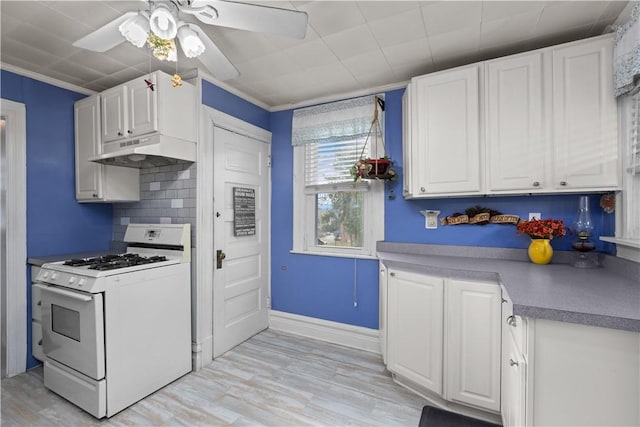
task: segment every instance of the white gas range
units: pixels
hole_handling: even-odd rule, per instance
[[[125,234],[127,253],[86,259],[77,259],[44,264],[37,277],[41,281],[42,303],[42,318],[45,386],[98,418],[111,416],[190,371],[191,366],[190,224],[169,225],[143,224],[129,224]]]

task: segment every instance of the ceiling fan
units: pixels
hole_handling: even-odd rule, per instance
[[[97,52],[105,52],[126,41],[142,48],[147,43],[152,49],[153,55],[160,59],[177,61],[176,41],[180,45],[186,57],[198,59],[209,72],[221,81],[237,77],[240,73],[199,25],[181,20],[184,15],[195,16],[201,23],[251,31],[282,35],[301,39],[305,37],[308,18],[306,12],[224,0],[178,0],[164,1],[144,0],[148,5],[147,9],[128,12],[73,43],[74,46]]]

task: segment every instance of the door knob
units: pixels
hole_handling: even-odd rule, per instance
[[[509,362],[510,366],[518,366],[519,364],[518,362],[513,360],[514,359],[509,359]]]
[[[222,267],[222,261],[226,258],[226,254],[221,250],[217,250],[216,253],[216,269],[221,269]]]

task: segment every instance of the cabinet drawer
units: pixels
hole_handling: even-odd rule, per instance
[[[43,345],[42,340],[42,327],[40,322],[36,321],[32,321],[32,353],[33,357],[41,361],[44,361]]]
[[[31,305],[32,311],[32,320],[42,321],[41,320],[42,311],[41,290],[47,286],[45,285],[37,283],[32,285]]]
[[[502,290],[502,329],[503,333],[509,332],[513,337],[517,349],[521,354],[526,355],[527,351],[526,346],[526,329],[525,324],[526,320],[521,317],[513,313],[513,303],[503,287]]]

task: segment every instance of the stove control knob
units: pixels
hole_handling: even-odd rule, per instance
[[[51,274],[51,280],[55,280],[57,277],[57,273],[53,272]]]
[[[45,271],[43,275],[43,278],[46,279],[49,277],[49,272],[47,271]]]
[[[79,281],[78,285],[80,286],[84,286],[86,284],[86,280],[85,278],[81,278]]]
[[[73,284],[75,281],[75,277],[70,277],[68,281],[69,284]]]

